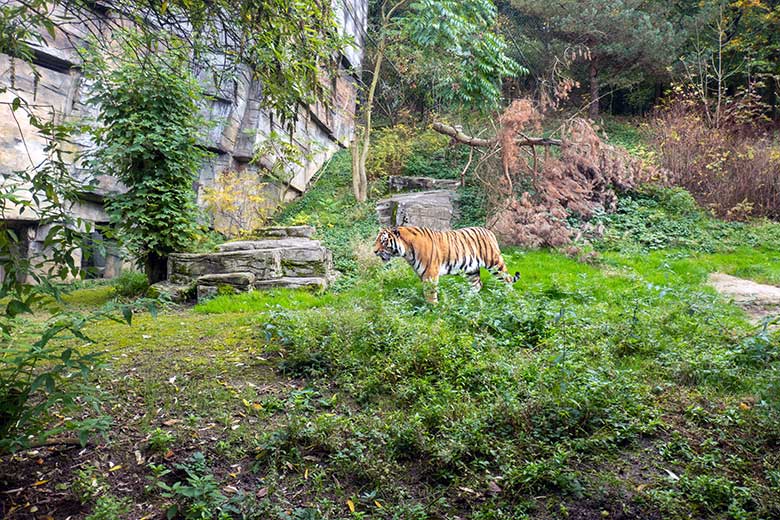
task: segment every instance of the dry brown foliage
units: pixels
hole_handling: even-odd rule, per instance
[[[587,221],[596,210],[611,211],[615,209],[617,201],[616,191],[627,190],[642,182],[665,181],[664,171],[650,167],[621,149],[603,142],[589,121],[579,118],[570,121],[562,127],[560,152],[555,154],[545,147],[518,146],[516,141],[527,137],[525,132],[532,126],[538,130],[542,117],[529,100],[521,100],[513,103],[501,118],[502,165],[505,173],[500,179],[486,179],[491,192],[502,194],[493,201],[493,219],[489,224],[504,242],[531,247],[558,247],[570,244],[575,235],[566,220],[573,216]],[[518,190],[512,186],[524,186]]]
[[[743,219],[749,217],[780,218],[780,143],[756,123],[759,119],[754,108],[756,103],[749,94],[729,100],[718,125],[710,124],[710,119],[700,103],[687,92],[681,90],[657,111],[651,125],[660,164],[673,173],[671,181],[691,192],[700,204],[710,208],[720,216],[733,219]]]

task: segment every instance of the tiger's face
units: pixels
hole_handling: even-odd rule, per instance
[[[385,228],[380,231],[376,239],[374,249],[374,253],[381,258],[383,262],[388,262],[393,257],[400,256],[404,256],[406,249],[403,241],[397,228]]]

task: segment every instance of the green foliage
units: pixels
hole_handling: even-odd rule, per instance
[[[0,268],[3,274],[0,284],[0,297],[4,310],[0,317],[0,452],[13,451],[64,431],[75,431],[85,444],[91,430],[106,430],[107,419],[101,416],[91,419],[78,414],[54,428],[49,428],[49,420],[55,412],[87,409],[97,412],[97,392],[89,383],[90,374],[100,361],[97,353],[84,354],[79,348],[62,345],[61,340],[74,337],[89,342],[82,330],[88,322],[107,316],[103,311],[87,316],[58,309],[43,325],[30,329],[22,319],[43,303],[54,301],[62,303],[61,281],[86,275],[74,261],[75,253],[88,243],[92,225],[69,213],[69,207],[80,200],[80,193],[87,187],[71,176],[60,144],[78,127],[41,119],[24,99],[16,97],[12,105],[13,112],[21,112],[46,141],[45,150],[48,159],[26,170],[13,172],[5,177],[0,193]],[[44,251],[36,253],[27,249],[26,230],[17,228],[9,220],[24,214],[35,214],[39,229],[45,230]]]
[[[145,274],[137,271],[129,270],[125,270],[117,277],[111,280],[113,292],[116,296],[126,299],[133,299],[141,296],[145,293],[149,286],[147,278]]]
[[[616,213],[597,215],[591,223],[606,225],[606,232],[597,245],[600,249],[625,251],[634,250],[659,250],[667,248],[683,248],[701,252],[727,252],[741,246],[760,246],[768,250],[776,250],[777,226],[758,226],[742,223],[721,221],[713,218],[698,206],[690,193],[681,188],[662,189],[646,185],[635,192],[620,198]]]
[[[417,78],[411,77],[430,88],[433,95],[448,105],[488,111],[499,108],[501,97],[501,79],[529,72],[507,56],[508,46],[503,37],[495,32],[497,21],[497,10],[493,0],[474,0],[465,2],[457,0],[417,0],[411,3],[400,24],[401,29],[413,46],[420,50],[421,63],[416,63],[425,76]]]
[[[101,474],[99,468],[93,465],[88,465],[76,471],[75,476],[71,485],[71,490],[74,496],[83,504],[91,502],[104,495],[108,489],[108,483],[104,475]]]
[[[434,155],[440,156],[446,152],[448,141],[447,137],[428,129],[421,131],[411,126],[400,123],[395,125],[378,129],[373,132],[369,157],[367,164],[369,178],[381,178],[393,175],[427,175],[409,166],[410,161],[425,160]]]
[[[197,451],[184,463],[176,464],[175,468],[184,474],[184,480],[175,480],[171,485],[160,479],[173,474],[170,470],[161,470],[156,476],[156,485],[160,492],[161,496],[174,502],[167,510],[166,515],[168,519],[180,517],[186,520],[230,520],[238,510],[230,500],[221,493],[219,483],[211,472],[202,453]]]
[[[176,437],[170,432],[157,427],[149,433],[148,446],[149,450],[156,453],[165,453],[172,447]]]
[[[114,196],[109,202],[108,209],[114,226],[127,249],[147,267],[147,274],[152,282],[156,281],[149,272],[150,263],[158,263],[171,252],[188,250],[199,231],[197,220],[198,212],[192,187],[206,153],[198,144],[198,138],[206,124],[199,112],[199,103],[203,98],[201,88],[189,70],[189,53],[177,40],[162,40],[136,33],[126,33],[122,40],[121,50],[109,67],[103,55],[93,53],[86,69],[93,82],[90,102],[99,106],[99,126],[93,131],[97,148],[91,161],[92,168],[101,171],[109,170],[129,188],[126,193]],[[142,62],[137,59],[138,54],[146,56]]]
[[[98,497],[92,512],[84,520],[122,520],[130,512],[132,504],[128,498],[118,498],[111,494],[106,494]]]

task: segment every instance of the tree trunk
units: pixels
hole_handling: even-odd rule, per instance
[[[150,252],[145,261],[144,267],[148,282],[150,285],[167,279],[167,263],[168,259],[167,256],[162,256],[154,252]]]
[[[598,118],[600,111],[599,100],[600,94],[599,94],[598,71],[596,67],[595,61],[591,58],[589,71],[590,89],[590,94],[591,100],[589,108],[589,115],[590,119],[595,120]]]
[[[367,177],[366,166],[369,150],[372,125],[372,113],[373,103],[386,45],[386,41],[383,37],[379,43],[377,50],[372,79],[369,88],[366,102],[364,110],[365,118],[365,124],[362,135],[357,137],[353,145],[352,157],[353,161],[353,190],[355,198],[361,202],[367,201]]]
[[[356,199],[361,202],[366,200],[367,190],[367,178],[365,170],[364,163],[361,164],[363,136],[357,134],[352,144],[352,153],[353,175],[352,177],[353,193]]]

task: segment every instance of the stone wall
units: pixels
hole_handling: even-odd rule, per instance
[[[46,44],[37,48],[34,67],[0,53],[0,86],[9,87],[9,91],[0,95],[0,178],[15,170],[26,169],[44,159],[46,144],[23,117],[14,118],[9,103],[17,93],[35,105],[36,112],[45,119],[74,120],[95,118],[95,108],[85,104],[85,81],[80,71],[80,60],[76,47],[83,44],[88,34],[97,34],[119,18],[110,10],[110,2],[96,2],[97,9],[89,24],[69,23],[56,30],[54,38],[45,33]],[[357,87],[355,74],[361,67],[363,38],[367,14],[367,0],[333,0],[336,17],[344,33],[352,37],[356,45],[344,51],[338,70],[328,71],[332,97],[330,105],[299,106],[299,119],[291,138],[307,159],[301,165],[286,166],[291,179],[288,186],[275,188],[277,197],[289,200],[304,191],[314,174],[336,150],[347,146],[353,135]],[[213,185],[217,174],[223,170],[240,171],[263,182],[264,168],[274,163],[274,157],[261,157],[257,164],[249,164],[258,147],[274,131],[285,133],[273,116],[261,108],[262,87],[252,76],[248,69],[229,84],[217,89],[209,86],[208,75],[203,74],[202,81],[212,99],[202,110],[215,123],[203,145],[215,153],[204,164],[194,188],[201,203],[204,190]],[[99,177],[100,189],[85,195],[85,201],[73,210],[77,216],[98,223],[108,222],[101,202],[104,196],[123,189],[109,173]],[[38,234],[36,218],[28,212],[20,214],[12,209],[1,215],[0,219],[15,222],[31,237],[29,253],[33,252]],[[90,144],[84,136],[75,136],[74,143],[65,145],[66,150],[78,150]]]

